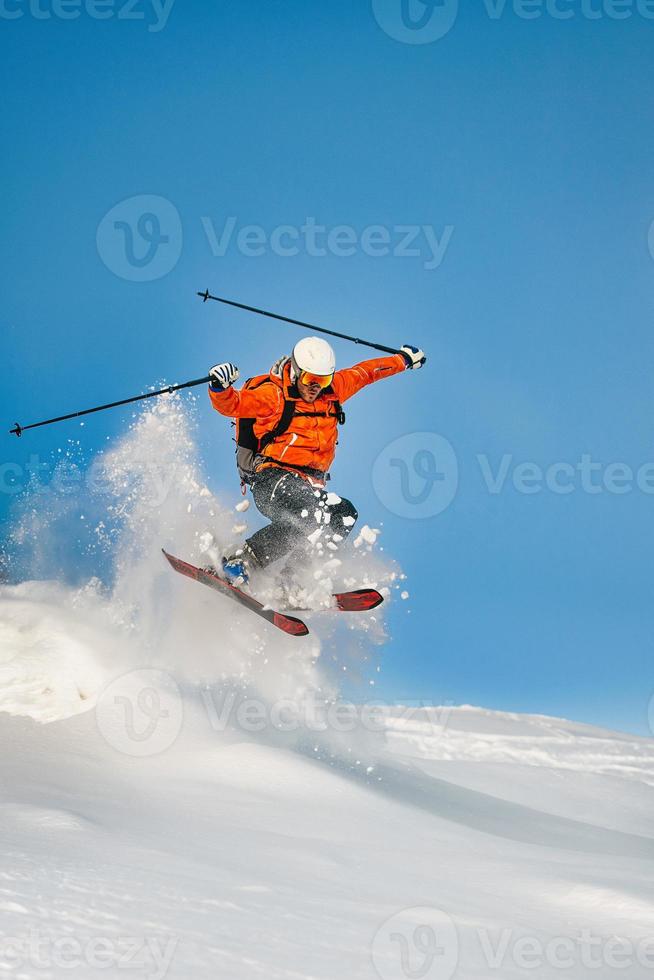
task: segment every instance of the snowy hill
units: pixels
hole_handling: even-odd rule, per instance
[[[0,842],[0,974],[22,978],[137,976],[186,980],[337,980],[575,978],[651,977],[654,972],[654,742],[546,717],[501,714],[470,707],[376,707],[342,703],[331,665],[363,664],[385,628],[377,615],[336,622],[324,616],[312,636],[300,641],[284,637],[212,593],[169,572],[158,549],[173,545],[189,559],[212,551],[211,534],[228,539],[243,516],[217,502],[203,481],[173,400],[140,419],[132,434],[105,459],[118,531],[97,525],[110,542],[115,574],[110,584],[30,581],[0,587]],[[370,551],[350,557],[339,574],[365,575],[391,592],[398,574]],[[58,527],[37,515],[39,549]],[[173,467],[177,478],[163,494],[155,478]],[[28,523],[19,530],[23,550],[31,537]]]
[[[423,977],[534,976],[527,964],[538,962],[538,977],[613,977],[616,962],[630,961],[629,978],[652,975],[654,828],[652,817],[654,747],[648,742],[548,719],[502,715],[469,708],[447,710],[435,725],[430,709],[385,712],[385,727],[360,750],[359,732],[337,750],[314,752],[309,744],[284,745],[267,731],[258,735],[216,730],[206,698],[185,698],[182,728],[171,746],[155,755],[126,755],[110,721],[111,707],[42,726],[29,718],[2,715],[0,915],[2,919],[1,969],[21,977],[72,975],[65,962],[80,964],[74,975],[124,976],[128,956],[134,954],[142,976],[179,978],[361,978],[418,976],[436,948],[444,950]],[[162,690],[159,706],[165,726],[176,711],[170,690]],[[125,722],[129,698],[115,709]]]

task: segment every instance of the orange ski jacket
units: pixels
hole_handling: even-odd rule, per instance
[[[260,439],[277,427],[287,400],[297,401],[294,414],[287,430],[267,444],[262,452],[263,460],[256,469],[272,466],[315,470],[326,475],[334,459],[338,433],[338,407],[367,385],[402,372],[408,367],[402,353],[388,357],[372,359],[336,372],[332,383],[312,404],[302,400],[297,387],[290,379],[290,365],[286,363],[281,377],[272,373],[255,380],[259,383],[237,390],[232,387],[223,392],[208,391],[213,406],[220,414],[234,419],[254,418],[254,434]]]

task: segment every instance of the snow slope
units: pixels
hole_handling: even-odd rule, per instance
[[[158,550],[164,545],[191,559],[210,554],[243,529],[244,512],[221,504],[206,487],[178,401],[163,399],[104,460],[104,510],[113,517],[94,528],[112,556],[114,577],[82,584],[36,580],[0,588],[0,975],[22,978],[130,976],[187,980],[347,980],[567,978],[654,977],[654,743],[550,718],[494,713],[471,707],[381,708],[347,705],[339,700],[337,678],[344,666],[357,666],[363,674],[374,643],[383,641],[383,622],[376,616],[336,619],[317,615],[309,639],[287,639],[215,594],[171,573]],[[70,534],[71,502],[58,514],[55,500],[45,523],[42,510],[27,507],[16,538],[25,552],[33,539],[42,555],[61,529]],[[361,548],[334,574],[364,576],[393,592],[398,572]]]
[[[0,716],[3,755],[1,769],[0,970],[21,977],[125,975],[124,956],[136,949],[140,975],[194,978],[483,977],[614,977],[614,962],[630,961],[629,978],[651,977],[654,964],[652,875],[654,852],[652,809],[653,749],[649,742],[548,719],[499,715],[470,708],[450,709],[446,725],[436,732],[427,708],[413,713],[408,736],[395,710],[361,752],[357,731],[339,751],[317,752],[307,743],[283,744],[269,728],[257,734],[214,730],[206,700],[185,692],[183,725],[173,744],[156,755],[127,755],[104,718],[92,711],[43,726],[26,717]],[[425,974],[433,938],[445,954],[435,958]],[[175,714],[169,690],[159,705]],[[425,737],[412,757],[419,729]]]

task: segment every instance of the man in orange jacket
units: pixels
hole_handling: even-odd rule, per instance
[[[223,559],[223,573],[234,584],[247,583],[252,568],[263,568],[291,552],[299,561],[314,546],[320,553],[325,547],[336,552],[351,531],[358,516],[353,503],[325,490],[336,448],[339,423],[344,423],[343,403],[367,385],[407,370],[421,368],[427,357],[417,348],[406,344],[396,355],[366,361],[346,369],[335,371],[335,355],[330,345],[320,338],[308,337],[296,343],[291,357],[281,358],[267,375],[249,380],[239,392],[232,387],[240,375],[235,365],[227,362],[212,367],[209,394],[213,407],[223,415],[237,420],[237,457],[242,478],[250,484],[256,506],[272,522],[252,535],[238,552]]]

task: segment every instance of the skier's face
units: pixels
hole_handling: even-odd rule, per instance
[[[297,380],[299,393],[303,399],[308,402],[314,402],[323,390],[330,387],[334,377],[334,371],[327,375],[316,374],[306,370],[300,373]]]
[[[314,402],[320,394],[322,390],[321,386],[318,383],[314,382],[310,384],[306,384],[300,380],[298,380],[298,390],[303,400],[307,402]]]

